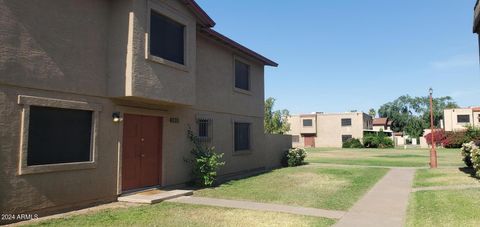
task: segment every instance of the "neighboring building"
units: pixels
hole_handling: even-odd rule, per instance
[[[115,201],[118,196],[128,191],[149,187],[178,185],[191,180],[190,167],[184,160],[190,156],[191,144],[186,135],[190,126],[201,139],[223,153],[226,164],[220,171],[220,175],[231,175],[264,169],[280,159],[268,152],[274,143],[266,142],[263,125],[264,109],[264,66],[278,66],[274,62],[250,50],[213,30],[214,22],[193,0],[157,0],[35,1],[0,1],[0,179],[0,212],[5,213],[47,213],[77,208],[103,202]]]
[[[447,131],[456,131],[465,129],[465,127],[469,125],[473,126],[480,127],[480,107],[470,107],[466,108],[445,109],[444,111],[443,128]]]
[[[363,131],[372,129],[372,117],[369,115],[362,112],[330,113],[317,112],[312,114],[304,114],[291,116],[288,120],[290,124],[290,130],[287,134],[292,134],[292,147],[341,147],[343,142],[351,138],[363,138]]]
[[[372,126],[373,124],[373,130],[376,131],[391,131],[391,127],[392,121],[387,118],[374,118],[373,121]]]

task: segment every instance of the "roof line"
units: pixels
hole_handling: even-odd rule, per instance
[[[194,0],[183,0],[184,4],[200,19],[201,24],[207,27],[214,27],[216,23],[215,22]]]
[[[248,55],[260,61],[266,65],[277,67],[278,65],[279,64],[255,52],[225,36],[214,30],[210,28],[201,28],[200,31],[221,42],[233,48],[238,50],[243,53]]]

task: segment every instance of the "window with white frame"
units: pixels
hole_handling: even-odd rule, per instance
[[[470,123],[470,115],[457,115],[457,122],[460,123]]]

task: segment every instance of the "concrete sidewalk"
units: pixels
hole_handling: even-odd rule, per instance
[[[376,185],[343,216],[335,226],[342,227],[349,226],[365,226],[372,227],[377,226],[400,227],[405,225],[405,220],[409,197],[412,187],[415,169],[402,169],[394,168],[389,171]]]
[[[345,213],[344,211],[339,211],[319,209],[314,208],[300,207],[284,205],[274,204],[243,201],[210,198],[198,197],[184,196],[173,199],[167,201],[190,204],[204,205],[234,208],[253,210],[264,211],[280,212],[294,214],[310,216],[330,218],[334,219],[338,219],[342,217]]]

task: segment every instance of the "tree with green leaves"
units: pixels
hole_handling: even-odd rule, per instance
[[[376,116],[376,110],[373,108],[371,108],[368,113],[369,113],[369,115],[373,118],[377,117]]]
[[[275,103],[275,99],[271,97],[270,97],[265,101],[264,112],[264,127],[265,133],[272,134],[283,134],[290,130],[290,125],[287,121],[287,120],[290,115],[289,116],[289,111],[285,109],[281,110],[273,110],[273,107]]]
[[[430,127],[430,105],[428,96],[422,97],[412,97],[407,94],[396,99],[381,106],[378,111],[379,117],[386,117],[392,120],[392,130],[398,132],[403,132],[413,137],[417,137],[423,135],[423,129]],[[458,106],[452,98],[448,96],[435,98],[433,100],[433,104],[434,126],[439,127],[443,115],[444,109],[449,108],[457,108]]]

